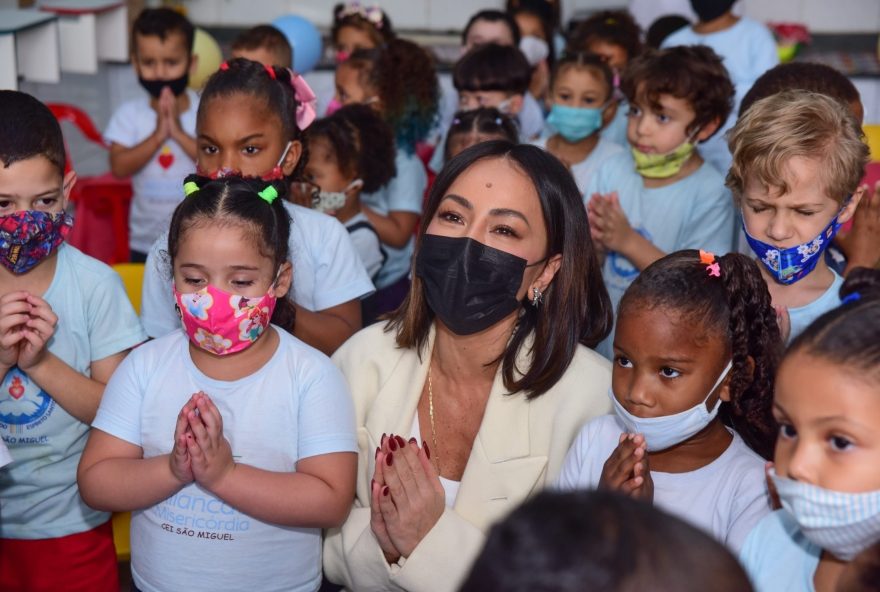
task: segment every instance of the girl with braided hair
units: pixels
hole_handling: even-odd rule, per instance
[[[303,145],[303,134],[315,118],[314,95],[302,77],[285,68],[267,66],[241,57],[224,63],[209,79],[202,93],[196,124],[197,154],[196,170],[205,176],[214,178],[231,176],[289,182],[299,179],[308,160],[307,145]],[[284,202],[293,223],[289,235],[289,252],[297,279],[289,294],[296,311],[296,323],[281,327],[328,355],[362,326],[360,299],[375,290],[344,227],[335,220],[301,205]],[[150,249],[145,270],[142,304],[142,321],[149,336],[156,338],[179,329],[170,287],[172,274],[168,264],[168,237],[164,232]]]
[[[80,492],[88,505],[106,511],[134,511],[131,527],[133,581],[139,590],[169,592],[182,589],[303,591],[319,589],[321,579],[321,529],[340,525],[347,517],[354,492],[357,445],[351,396],[345,380],[329,359],[280,327],[288,322],[294,305],[285,297],[294,279],[289,256],[290,216],[284,204],[286,182],[232,177],[213,180],[190,175],[184,185],[185,196],[172,217],[167,244],[181,329],[142,345],[118,367],[104,393],[78,472]]]
[[[583,428],[569,452],[559,481],[562,489],[597,488],[614,490],[650,501],[709,532],[736,551],[754,525],[770,511],[764,475],[764,460],[772,457],[776,428],[772,415],[773,380],[783,345],[769,294],[756,263],[737,253],[717,257],[704,251],[686,250],[673,253],[648,266],[626,291],[620,303],[610,397],[616,414],[594,419]]]

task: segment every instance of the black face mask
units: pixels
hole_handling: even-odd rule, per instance
[[[734,0],[691,0],[691,6],[701,22],[708,22],[717,19],[728,11],[736,1]]]
[[[162,90],[165,86],[169,87],[175,96],[180,96],[186,90],[189,80],[189,75],[187,71],[181,78],[169,80],[161,79],[147,80],[139,76],[139,82],[144,89],[154,98],[159,98]]]
[[[522,305],[516,296],[521,285],[527,261],[504,251],[493,248],[467,237],[457,238],[426,234],[423,238],[416,260],[415,273],[423,282],[428,303],[435,315],[456,335],[469,335],[485,330],[517,310]]]

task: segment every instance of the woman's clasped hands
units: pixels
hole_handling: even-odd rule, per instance
[[[430,450],[426,442],[421,448],[413,437],[407,442],[400,436],[383,434],[380,445],[375,452],[376,465],[371,485],[371,528],[388,562],[395,563],[402,557],[408,557],[441,517],[445,507],[445,495],[438,473],[430,459]]]

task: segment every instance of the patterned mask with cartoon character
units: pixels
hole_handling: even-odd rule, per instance
[[[242,351],[253,344],[269,325],[277,300],[272,292],[273,284],[264,296],[251,298],[230,293],[211,285],[192,293],[180,293],[174,285],[173,290],[183,328],[193,344],[210,353],[221,356]]]
[[[770,244],[763,242],[749,234],[743,220],[743,229],[747,242],[770,274],[778,282],[782,284],[791,284],[797,282],[812,271],[839,230],[842,224],[839,220],[843,207],[822,231],[812,240],[802,244],[787,248],[778,248]],[[848,203],[849,197],[844,204]]]

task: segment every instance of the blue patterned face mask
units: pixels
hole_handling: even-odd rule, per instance
[[[850,561],[861,552],[880,540],[880,490],[861,493],[850,493],[828,490],[806,483],[779,476],[772,472],[770,473],[783,506],[797,522],[801,531],[809,541],[844,561]]]
[[[776,248],[772,245],[763,242],[749,234],[743,220],[743,228],[748,244],[758,257],[761,262],[778,283],[791,284],[796,282],[809,274],[814,268],[842,225],[838,220],[843,208],[841,209],[817,237],[803,244],[783,249]]]

